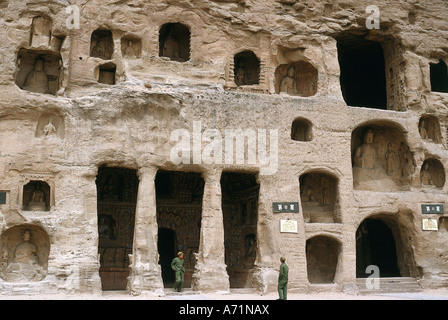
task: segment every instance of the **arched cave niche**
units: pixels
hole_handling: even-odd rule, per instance
[[[258,210],[259,185],[255,174],[238,172],[223,172],[221,178],[222,202],[222,207],[224,227],[225,260],[231,288],[243,288],[252,286],[252,274],[257,253],[257,232]]]
[[[253,51],[246,50],[241,52],[240,52],[234,56],[234,81],[237,86],[248,85],[252,85],[259,84],[260,74],[260,61]]]
[[[430,66],[430,75],[431,91],[436,92],[448,93],[448,69],[446,64],[441,58],[437,64],[431,63]]]
[[[275,89],[276,93],[284,93],[295,96],[307,97],[314,96],[317,92],[318,71],[311,63],[304,61],[300,61],[288,64],[283,64],[277,67],[275,74]]]
[[[112,85],[116,84],[116,66],[113,62],[109,62],[98,66],[98,67],[96,71],[97,75],[98,82],[104,84]]]
[[[361,36],[347,34],[336,37],[337,43],[338,57],[340,68],[340,83],[343,97],[347,105],[380,109],[387,109],[386,75],[385,70],[385,58],[381,44],[376,41],[368,40]]]
[[[173,61],[184,62],[190,60],[190,31],[189,27],[181,23],[166,23],[160,28],[159,35],[159,57],[166,57]]]
[[[410,149],[406,141],[403,129],[394,123],[379,122],[359,126],[352,133],[351,145],[353,177],[354,189],[374,191],[396,191],[408,189],[415,171],[415,162],[413,153]]]
[[[60,54],[52,51],[35,49],[31,50],[23,48],[19,50],[17,60],[17,70],[15,74],[15,83],[20,89],[32,92],[56,95],[57,91],[60,89],[63,77],[62,59]]]
[[[433,186],[439,188],[443,188],[445,181],[445,173],[443,165],[438,159],[433,158],[429,158],[424,161],[421,168],[420,175],[420,181],[422,186]]]
[[[0,278],[7,282],[33,282],[42,280],[47,276],[48,260],[50,249],[50,241],[47,233],[42,227],[30,224],[22,224],[10,228],[3,232],[1,236]]]
[[[419,131],[421,138],[428,141],[437,142],[441,142],[441,132],[440,123],[437,117],[432,115],[422,115],[419,121],[418,128],[419,126]]]
[[[338,201],[338,179],[331,175],[324,172],[316,171],[312,171],[301,175],[299,179],[300,185],[300,195],[302,208],[305,222],[314,223],[341,223]]]
[[[23,201],[23,210],[28,211],[49,211],[51,202],[51,189],[47,182],[43,181],[33,180],[23,186],[23,191],[22,195]]]
[[[414,259],[414,246],[411,240],[414,238],[412,225],[413,216],[412,212],[407,214],[401,212],[393,216],[386,214],[376,214],[368,217],[361,222],[356,232],[356,273],[358,278],[365,278],[371,275],[371,273],[366,273],[367,266],[374,265],[379,268],[379,277],[418,277],[421,273]]]
[[[296,118],[293,122],[291,128],[291,139],[295,141],[311,141],[312,139],[312,123],[308,120],[304,118]]]
[[[113,39],[112,32],[109,30],[98,29],[93,32],[91,36],[90,51],[90,56],[100,58],[104,60],[111,60],[114,50],[114,44]]]
[[[341,245],[340,241],[328,236],[319,235],[311,238],[306,241],[306,256],[308,280],[312,284],[319,284],[334,283],[339,259],[341,251]]]

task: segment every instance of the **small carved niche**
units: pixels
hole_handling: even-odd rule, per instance
[[[190,29],[186,26],[180,23],[168,23],[163,25],[160,29],[159,36],[159,57],[166,57],[173,61],[184,62],[190,60]]]
[[[291,139],[295,141],[311,141],[312,139],[312,126],[311,122],[306,119],[302,118],[298,118],[293,121],[291,129]]]
[[[420,175],[420,179],[422,186],[434,186],[438,188],[442,188],[445,183],[445,175],[444,168],[442,164],[438,159],[430,158],[425,160],[421,168]]]
[[[142,44],[141,39],[129,37],[123,37],[121,40],[121,48],[122,56],[128,59],[137,59],[141,57]]]
[[[440,124],[437,117],[430,115],[422,115],[419,121],[419,132],[422,139],[435,142],[441,142],[441,133]]]
[[[284,93],[295,96],[309,97],[315,95],[317,91],[318,71],[311,63],[303,61],[300,61],[289,64],[283,64],[277,67],[275,74],[275,89],[276,93]]]
[[[50,186],[44,181],[32,181],[27,184],[23,186],[23,210],[28,211],[49,211],[50,207],[50,191],[51,193]]]
[[[0,276],[4,281],[20,283],[21,282],[29,282],[40,281],[44,279],[47,273],[48,265],[48,258],[50,250],[50,243],[48,235],[45,230],[38,226],[25,224],[12,227],[2,233],[0,246],[1,250],[0,263]]]
[[[104,30],[98,29],[93,32],[91,36],[90,52],[90,56],[100,58],[106,60],[111,60],[114,50],[114,46],[112,32],[109,30]]]
[[[98,74],[98,82],[101,83],[110,85],[114,85],[116,82],[116,66],[115,64],[110,62],[99,66],[97,70]]]
[[[65,127],[64,123],[63,118],[57,115],[51,114],[44,114],[39,117],[38,123],[36,128],[35,137],[40,138],[47,138],[54,137],[64,138],[65,131]]]
[[[15,75],[15,83],[23,90],[39,93],[56,95],[57,91],[60,89],[63,76],[62,60],[60,54],[50,51],[36,50],[20,49],[18,55],[17,63],[18,69]]]
[[[33,18],[31,26],[30,39],[30,47],[46,47],[50,46],[51,36],[52,23],[51,19],[42,16],[38,16]]]
[[[300,185],[300,195],[305,221],[313,223],[336,223],[340,222],[340,219],[336,213],[337,201],[337,179],[329,174],[317,172],[312,172],[301,175],[299,179]]]
[[[259,84],[260,74],[260,61],[253,51],[246,50],[239,53],[234,56],[234,81],[237,86],[248,85],[252,85]]]

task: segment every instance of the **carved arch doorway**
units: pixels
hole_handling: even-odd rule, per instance
[[[389,226],[382,219],[366,218],[360,225],[356,233],[356,252],[357,278],[363,278],[368,277],[371,273],[366,273],[366,269],[370,264],[379,267],[380,277],[398,277],[402,276],[398,265],[397,246],[393,232]]]

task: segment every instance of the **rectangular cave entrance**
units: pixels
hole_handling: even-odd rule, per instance
[[[202,201],[204,189],[204,181],[200,173],[192,172],[169,171],[159,170],[156,175],[155,183],[156,191],[157,220],[158,228],[158,244],[159,263],[162,273],[162,278],[165,288],[171,288],[174,286],[175,276],[174,272],[171,268],[171,262],[176,257],[178,252],[183,252],[185,270],[183,287],[187,288],[191,287],[191,282],[196,260],[195,254],[199,251],[199,245],[202,211]]]
[[[255,174],[245,173],[223,172],[221,178],[222,200],[222,207],[224,227],[225,260],[231,288],[250,288],[252,284],[251,276],[254,270],[254,265],[257,254],[257,229],[258,209],[259,187]]]
[[[99,272],[103,290],[125,290],[127,286],[127,278],[129,274],[129,254],[132,254],[133,240],[138,187],[139,181],[136,170],[124,168],[101,167],[98,171],[98,175],[96,180],[98,201],[97,202],[98,226],[99,241],[98,242],[98,252],[100,256],[100,268]]]
[[[338,57],[341,71],[340,78],[341,89],[345,102],[350,106],[366,107],[380,109],[387,109],[386,77],[385,70],[385,59],[382,47],[380,43],[376,41],[368,40],[360,36],[350,35],[346,35],[337,39]]]

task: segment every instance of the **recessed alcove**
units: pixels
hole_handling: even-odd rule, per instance
[[[420,118],[418,126],[419,128],[419,133],[422,139],[427,141],[434,142],[438,143],[441,142],[441,132],[440,123],[437,117],[433,115],[422,115]]]
[[[422,186],[433,186],[441,189],[445,183],[445,171],[442,163],[438,159],[432,158],[427,158],[423,163],[420,172],[420,181]]]
[[[403,128],[396,124],[391,122],[380,122],[361,125],[352,132],[352,159],[353,177],[354,189],[363,190],[390,192],[394,191],[407,190],[410,186],[412,178],[415,172],[415,164],[414,155],[407,143]]]
[[[317,92],[318,71],[311,63],[304,61],[300,61],[288,64],[283,64],[277,67],[275,73],[275,93],[284,93],[295,96],[307,97],[314,96]]]
[[[319,171],[312,171],[301,175],[299,179],[300,187],[300,198],[305,222],[314,223],[341,223],[338,202],[338,179],[332,175]]]
[[[121,40],[121,48],[122,56],[128,59],[137,59],[141,57],[142,45],[141,39],[133,37],[123,37]]]
[[[23,90],[38,93],[56,95],[57,91],[60,89],[63,76],[62,75],[62,59],[60,54],[52,51],[44,50],[31,50],[23,48],[19,50],[17,58],[17,70],[15,74],[15,82],[17,86]]]
[[[260,61],[253,51],[247,50],[240,52],[234,56],[234,80],[236,85],[238,86],[259,84],[260,76]]]
[[[448,69],[446,64],[444,60],[440,59],[438,63],[431,63],[430,66],[430,77],[431,91],[435,92],[448,93]]]
[[[340,241],[328,236],[322,235],[318,235],[311,238],[306,241],[306,258],[308,279],[311,284],[326,284],[333,283],[336,275],[340,252],[341,252],[341,245]]]
[[[51,202],[51,192],[50,187],[48,183],[44,181],[33,180],[23,186],[22,205],[23,210],[28,211],[49,211]]]
[[[1,241],[0,245],[1,249],[0,264],[0,278],[7,282],[20,283],[24,283],[41,281],[46,277],[48,268],[48,260],[50,249],[50,243],[48,234],[42,227],[30,224],[20,224],[12,227],[4,231],[1,236]]]
[[[312,139],[312,125],[310,121],[304,118],[296,118],[293,122],[291,128],[291,139],[295,141],[311,141]]]
[[[173,61],[184,62],[190,60],[190,29],[185,25],[181,23],[168,23],[163,25],[160,29],[159,34],[159,56],[168,58]]]
[[[97,69],[97,72],[98,82],[103,84],[114,85],[116,82],[116,66],[114,63],[110,62],[105,64],[100,65]]]
[[[348,106],[366,107],[380,109],[387,109],[386,75],[385,72],[385,60],[382,47],[379,42],[365,39],[361,36],[349,35],[345,35],[337,38],[338,57],[340,66],[340,83],[343,97]]]
[[[114,50],[114,45],[112,33],[110,30],[106,30],[98,29],[93,32],[91,36],[90,49],[90,56],[100,58],[104,60],[111,60]]]

